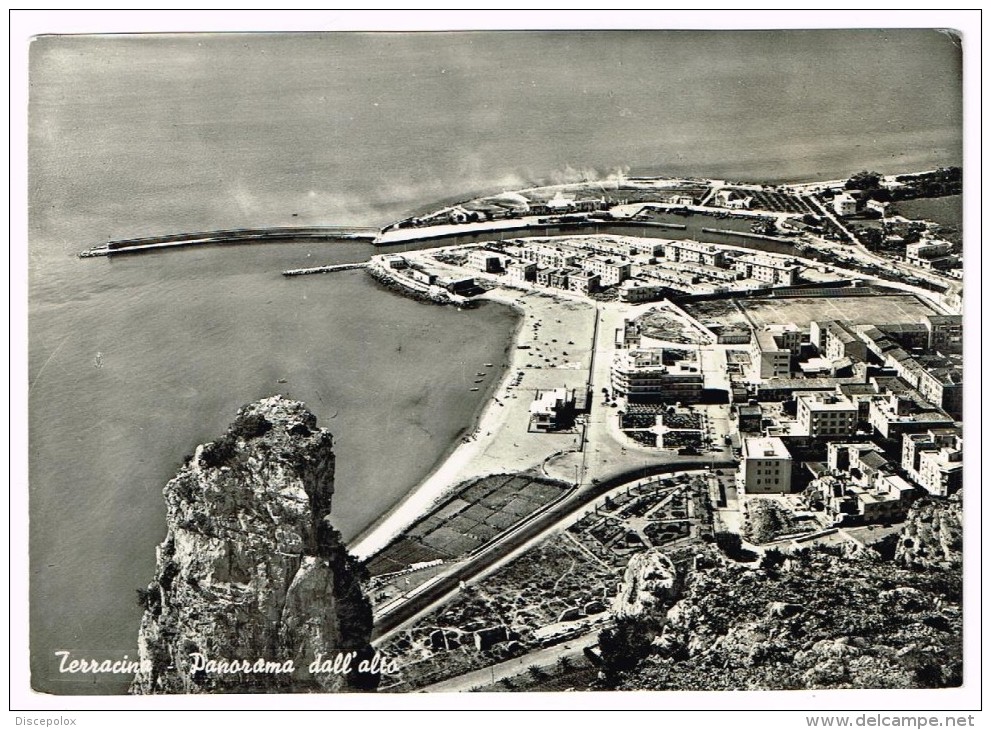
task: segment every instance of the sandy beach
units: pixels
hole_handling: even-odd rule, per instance
[[[513,307],[523,314],[512,344],[508,368],[479,416],[473,433],[465,437],[431,473],[398,504],[350,545],[351,552],[363,560],[385,546],[458,484],[470,478],[494,473],[522,471],[540,466],[556,453],[577,449],[581,443],[579,433],[528,433],[529,407],[536,391],[556,387],[581,388],[587,383],[595,315],[594,307],[590,303],[554,297],[539,293],[497,288],[484,295],[483,299]]]

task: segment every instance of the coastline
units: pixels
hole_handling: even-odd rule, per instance
[[[526,310],[510,297],[490,296],[493,292],[487,292],[484,302],[511,309],[517,316],[516,326],[504,349],[505,360],[501,377],[493,379],[487,392],[474,413],[471,421],[441,455],[428,473],[379,518],[364,529],[348,545],[349,550],[357,559],[364,560],[385,547],[450,491],[460,480],[459,475],[493,440],[499,426],[506,416],[506,409],[498,406],[497,394],[504,393],[513,372],[521,366],[518,346],[526,318]],[[427,304],[438,304],[429,300],[417,300]],[[473,433],[475,438],[465,441]]]

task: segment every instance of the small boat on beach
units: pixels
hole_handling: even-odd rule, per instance
[[[476,387],[474,387],[469,389],[471,390],[469,391],[474,392],[479,391],[480,389]]]

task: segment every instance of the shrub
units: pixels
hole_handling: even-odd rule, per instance
[[[246,413],[238,416],[229,429],[231,435],[235,437],[239,437],[247,440],[261,436],[271,430],[272,425],[263,415],[256,413]]]

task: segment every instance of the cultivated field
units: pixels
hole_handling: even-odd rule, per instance
[[[566,485],[531,476],[504,474],[473,480],[462,486],[454,495],[413,525],[396,541],[371,559],[367,566],[372,576],[403,570],[410,564],[438,559],[447,560],[458,558],[485,544],[504,531],[546,504],[561,496]]]

